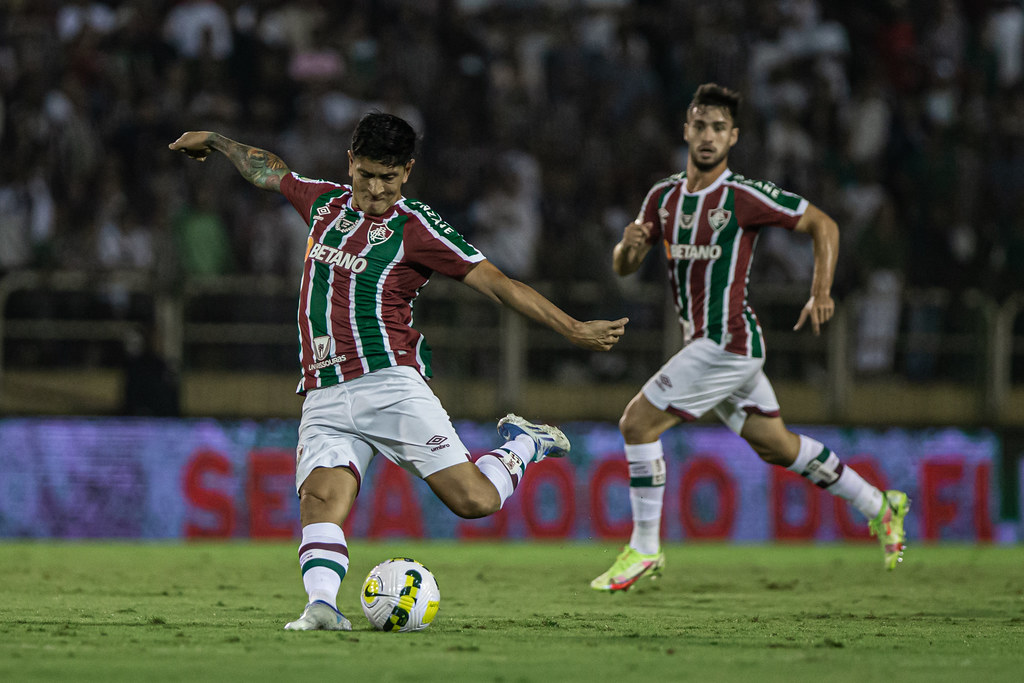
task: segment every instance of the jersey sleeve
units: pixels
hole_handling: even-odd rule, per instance
[[[735,198],[738,223],[746,228],[777,226],[793,230],[807,209],[808,201],[798,195],[784,191],[770,183],[763,182],[758,186],[741,185],[737,189]]]
[[[311,222],[311,212],[316,199],[327,192],[336,191],[343,186],[327,181],[310,179],[293,172],[282,178],[280,186],[281,192],[303,218],[307,225]]]
[[[408,206],[411,213],[412,225],[406,228],[404,245],[407,258],[444,275],[457,279],[466,275],[472,265],[485,260],[485,256],[469,243],[460,233],[426,205],[416,202],[410,202]]]
[[[649,190],[642,204],[636,220],[641,223],[648,222],[653,226],[647,240],[648,244],[655,244],[660,241],[664,232],[664,228],[659,211],[661,205],[661,201],[667,189],[660,182]]]

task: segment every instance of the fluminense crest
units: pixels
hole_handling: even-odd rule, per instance
[[[371,244],[380,244],[388,240],[393,235],[393,230],[389,229],[384,223],[372,223],[368,230],[368,239]]]
[[[708,212],[708,220],[711,227],[716,231],[720,230],[728,224],[732,216],[732,211],[722,208],[715,208]]]

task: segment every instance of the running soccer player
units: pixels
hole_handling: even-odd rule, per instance
[[[747,442],[765,462],[792,470],[827,491],[848,501],[868,519],[870,532],[879,538],[884,552],[884,566],[892,571],[903,558],[904,520],[911,502],[903,491],[882,491],[871,485],[821,442],[787,430],[771,383],[764,374],[765,348],[762,329],[747,299],[747,279],[760,228],[777,226],[811,235],[815,263],[810,296],[793,329],[800,330],[808,321],[815,336],[835,312],[831,291],[838,249],[838,227],[830,217],[803,198],[785,191],[768,182],[744,178],[728,169],[728,154],[738,138],[737,117],[740,94],[715,84],[700,85],[687,110],[684,137],[689,147],[686,170],[656,183],[647,194],[637,219],[625,227],[622,238],[613,249],[613,270],[622,277],[637,270],[654,244],[663,241],[676,308],[684,331],[684,346],[655,373],[626,407],[619,421],[629,468],[629,492],[633,522],[631,538],[610,569],[591,581],[591,588],[604,591],[626,590],[642,577],[660,573],[666,561],[660,546],[660,527],[666,471],[660,434],[679,423],[696,420],[710,410]]]
[[[426,204],[401,196],[412,169],[416,135],[406,120],[375,111],[363,117],[355,129],[348,154],[350,186],[306,178],[291,171],[278,156],[207,131],[189,131],[168,146],[203,162],[213,150],[228,156],[242,176],[257,187],[282,193],[307,223],[309,232],[298,305],[298,323],[303,375],[296,392],[305,395],[298,435],[296,476],[302,531],[298,555],[308,602],[301,616],[284,627],[289,630],[351,630],[351,624],[337,608],[337,594],[350,562],[343,527],[370,462],[377,452],[423,479],[450,510],[464,519],[494,514],[512,494],[530,463],[567,454],[571,444],[554,426],[534,424],[511,414],[499,420],[497,430],[504,443],[472,463],[444,408],[424,381],[431,376],[430,351],[421,334],[412,327],[412,303],[434,271],[459,280],[493,300],[549,327],[584,349],[609,350],[623,334],[627,319],[578,322],[524,283],[509,279]]]

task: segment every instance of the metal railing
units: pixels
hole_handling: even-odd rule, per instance
[[[0,393],[11,370],[55,370],[71,366],[117,367],[118,349],[128,335],[151,329],[165,359],[188,373],[224,369],[247,373],[290,371],[296,364],[295,300],[298,283],[281,277],[236,276],[191,280],[174,289],[158,285],[148,274],[132,272],[105,273],[17,271],[0,278]],[[627,334],[611,354],[590,354],[572,349],[562,338],[493,303],[459,283],[439,277],[432,280],[416,303],[417,328],[423,331],[447,377],[486,377],[495,382],[500,401],[514,406],[530,379],[572,377],[575,383],[641,382],[680,346],[681,336],[663,283],[632,282],[624,287],[591,283],[558,284],[540,283],[534,286],[578,318],[631,316]],[[1024,293],[999,302],[974,292],[958,296],[941,290],[903,292],[903,315],[894,340],[892,367],[887,377],[904,382],[944,381],[981,395],[980,421],[1005,419],[1012,396],[1024,383]],[[754,302],[767,335],[772,381],[814,381],[821,389],[829,416],[839,422],[848,414],[852,391],[866,380],[854,364],[860,292],[845,298],[820,338],[791,329],[806,298],[806,287],[757,286]],[[924,311],[940,322],[923,326],[912,322]],[[913,376],[909,369],[923,364],[933,375]],[[113,349],[107,353],[72,353],[92,346]],[[36,353],[49,344],[50,352]]]

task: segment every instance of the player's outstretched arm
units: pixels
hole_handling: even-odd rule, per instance
[[[613,249],[613,259],[612,264],[614,272],[618,275],[625,276],[634,272],[639,268],[650,249],[651,245],[648,241],[653,225],[649,222],[642,222],[638,219],[625,227],[622,238]]]
[[[814,260],[814,267],[810,297],[801,312],[798,320],[793,329],[798,331],[809,320],[814,334],[818,335],[823,324],[832,318],[835,310],[835,305],[830,293],[836,266],[839,242],[839,234],[836,222],[829,216],[813,205],[809,205],[795,228],[796,231],[810,234],[813,240]]]
[[[576,345],[586,349],[605,351],[610,350],[623,334],[628,318],[622,318],[616,321],[598,320],[582,322],[570,316],[526,284],[509,278],[489,261],[482,261],[472,268],[462,281],[491,299],[506,306],[535,321],[551,328]]]
[[[205,131],[190,131],[185,133],[169,145],[169,149],[182,151],[192,158],[203,162],[213,150],[221,152],[229,158],[243,177],[255,186],[265,189],[279,192],[281,179],[291,171],[279,157],[271,152],[239,143],[215,132]]]

